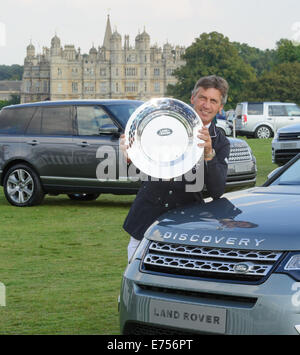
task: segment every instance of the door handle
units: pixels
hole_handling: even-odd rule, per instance
[[[84,141],[77,143],[78,146],[85,147],[90,145],[88,142]]]
[[[26,143],[31,145],[34,146],[39,144],[40,143],[36,140],[34,139],[30,141],[27,141]]]

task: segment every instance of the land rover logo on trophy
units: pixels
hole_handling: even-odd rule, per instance
[[[203,126],[202,121],[195,110],[190,106],[182,101],[171,98],[155,98],[146,102],[137,108],[132,114],[127,122],[125,129],[125,140],[128,147],[127,152],[132,164],[144,174],[155,178],[170,179],[184,175],[192,169],[200,160],[203,154],[204,148],[197,145],[203,142],[198,136],[198,132]]]
[[[239,263],[235,265],[234,266],[233,268],[236,273],[244,274],[248,273],[251,269],[253,265],[254,264],[248,263]]]
[[[172,129],[168,128],[163,128],[159,130],[158,129],[157,134],[160,136],[168,136],[172,134],[173,133]]]

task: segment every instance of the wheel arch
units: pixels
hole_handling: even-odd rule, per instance
[[[5,176],[8,170],[13,166],[19,164],[24,164],[28,166],[33,170],[34,170],[37,175],[39,176],[38,172],[32,164],[26,160],[22,159],[16,159],[9,161],[5,166],[2,172],[0,184],[3,186]]]
[[[255,125],[257,126],[255,126],[253,131],[254,133],[254,135],[258,128],[259,128],[263,126],[268,126],[266,127],[270,128],[272,134],[274,137],[274,128],[269,122],[265,122],[264,120],[264,122],[260,122]]]

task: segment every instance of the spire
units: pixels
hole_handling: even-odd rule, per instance
[[[107,16],[107,21],[105,34],[104,38],[103,45],[106,49],[110,49],[110,40],[112,33],[110,21],[110,18],[108,14]]]

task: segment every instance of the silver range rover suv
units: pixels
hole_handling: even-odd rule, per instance
[[[261,335],[276,334],[295,335],[300,334],[300,226],[299,222],[300,200],[300,154],[283,167],[275,172],[263,186],[226,194],[221,199],[201,204],[193,204],[186,207],[170,211],[156,220],[148,230],[126,269],[123,276],[120,297],[120,326],[122,334],[150,334],[154,335],[181,334],[204,334]]]

